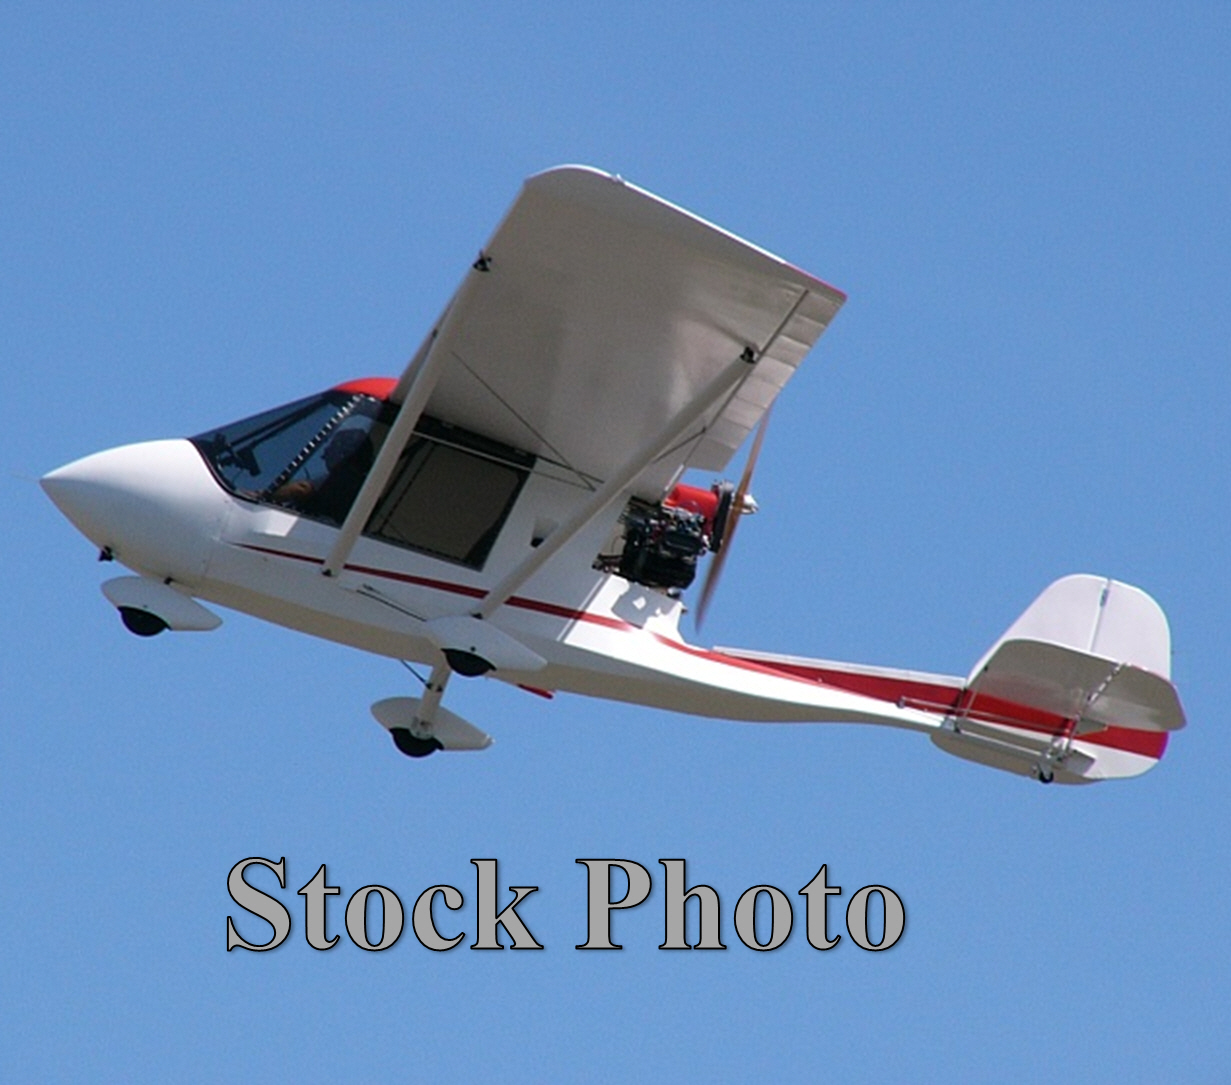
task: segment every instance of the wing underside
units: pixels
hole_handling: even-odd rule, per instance
[[[705,387],[741,356],[756,360],[742,380],[668,451],[641,472],[632,490],[656,498],[686,466],[721,471],[845,300],[839,291],[737,237],[611,175],[580,167],[562,167],[530,178],[434,331],[431,351],[448,355],[425,408],[428,414],[559,463],[587,482],[604,479],[691,406]],[[413,363],[393,397],[398,400],[414,377]]]

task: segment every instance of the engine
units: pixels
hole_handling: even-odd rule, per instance
[[[730,483],[720,482],[708,490],[678,484],[661,503],[653,503],[635,498],[630,501],[621,518],[623,529],[622,548],[618,554],[600,555],[596,565],[606,571],[615,572],[629,581],[676,595],[691,584],[696,575],[698,559],[708,552],[717,552],[720,548],[731,512],[734,489]]]

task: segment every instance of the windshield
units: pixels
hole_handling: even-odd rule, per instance
[[[304,399],[204,433],[192,439],[224,487],[239,497],[288,507],[304,514],[338,525],[342,524],[388,430],[387,405],[369,395],[336,390]]]

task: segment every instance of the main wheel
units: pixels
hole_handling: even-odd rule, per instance
[[[158,616],[147,611],[138,608],[122,606],[118,608],[121,619],[125,627],[131,632],[138,636],[149,637],[157,635],[165,631],[169,628],[166,622]]]
[[[406,728],[393,728],[390,732],[395,745],[400,752],[407,756],[414,758],[422,758],[444,748],[436,738],[419,738]]]

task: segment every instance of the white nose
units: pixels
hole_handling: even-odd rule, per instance
[[[228,504],[197,450],[187,440],[163,440],[119,447],[85,457],[48,473],[40,481],[44,490],[61,511],[87,538],[135,570],[161,579],[169,577],[190,585],[204,575],[212,546],[218,535]]]

